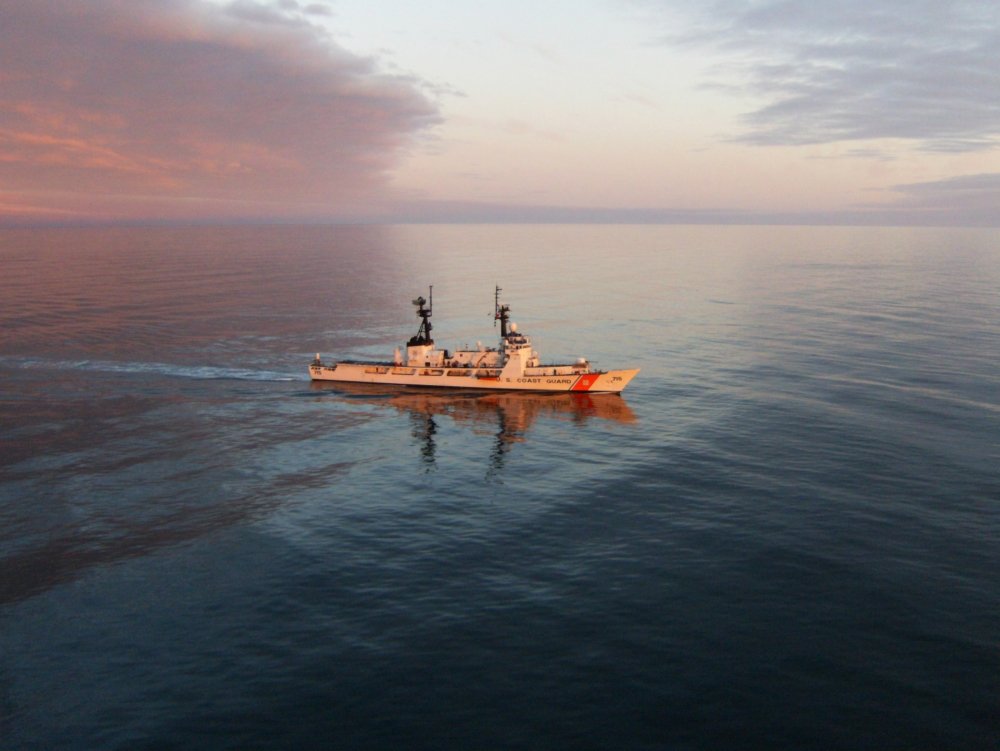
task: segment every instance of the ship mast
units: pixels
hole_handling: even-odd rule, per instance
[[[505,339],[508,335],[507,326],[509,320],[510,306],[499,304],[499,295],[502,289],[497,285],[495,289],[495,321],[498,320],[501,322],[501,337]]]
[[[409,340],[408,346],[428,345],[434,343],[431,337],[432,325],[429,320],[432,313],[433,285],[430,285],[429,290],[430,303],[421,296],[412,301],[417,308],[416,315],[421,318],[421,323],[416,335]]]

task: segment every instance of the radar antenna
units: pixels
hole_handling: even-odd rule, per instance
[[[421,318],[421,323],[416,335],[409,340],[408,346],[434,344],[431,337],[432,325],[429,320],[432,313],[433,285],[430,285],[429,290],[430,303],[422,295],[412,301],[413,305],[419,309],[416,312],[417,316]]]

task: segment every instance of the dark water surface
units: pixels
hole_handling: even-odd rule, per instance
[[[13,749],[419,748],[436,749],[997,748],[1000,733],[1000,231],[932,229],[440,226],[0,231],[0,748]],[[433,283],[435,337],[442,347],[491,342],[494,283],[545,361],[587,356],[599,365],[643,368],[621,398],[391,394],[312,387],[304,369],[316,350],[337,358],[387,356],[417,329],[411,300]]]

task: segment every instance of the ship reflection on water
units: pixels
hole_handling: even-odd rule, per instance
[[[530,429],[539,419],[560,420],[575,426],[581,426],[595,419],[627,424],[636,422],[635,414],[619,394],[486,392],[423,390],[378,385],[312,381],[311,390],[330,392],[352,400],[360,400],[387,407],[409,414],[412,422],[411,435],[419,441],[422,458],[429,471],[436,465],[438,418],[445,417],[478,433],[489,431],[496,435],[490,457],[490,476],[503,468],[505,456],[515,444],[525,441]]]

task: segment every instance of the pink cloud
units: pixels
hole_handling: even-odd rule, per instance
[[[90,212],[97,218],[131,217],[172,218],[218,214],[224,217],[338,216],[381,200],[388,173],[418,134],[438,121],[437,109],[415,81],[379,74],[374,61],[345,52],[300,13],[282,16],[276,8],[242,1],[226,9],[195,0],[0,0],[0,186],[7,198],[0,206],[0,217],[25,214],[11,207],[30,204],[44,215],[59,211]]]

